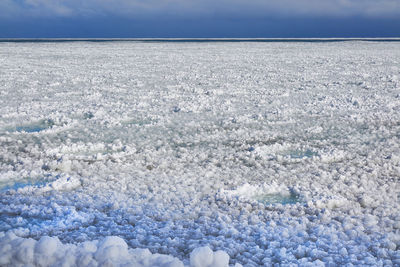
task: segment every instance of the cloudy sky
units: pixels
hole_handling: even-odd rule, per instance
[[[0,0],[0,38],[15,37],[199,37],[400,37],[400,0]]]

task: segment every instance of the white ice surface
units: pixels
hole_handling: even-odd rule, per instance
[[[196,266],[200,263],[215,266],[235,265],[254,266],[277,264],[320,265],[400,266],[400,42],[366,42],[354,41],[326,43],[133,43],[125,42],[97,43],[92,42],[56,43],[0,43],[0,233],[0,265],[55,263],[61,260],[79,265],[109,263],[150,265],[159,263]],[[105,242],[113,242],[107,251],[100,247]]]

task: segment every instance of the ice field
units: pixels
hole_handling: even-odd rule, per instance
[[[86,42],[0,43],[0,266],[205,266],[324,266],[400,266],[400,42],[376,42],[356,41],[322,42]]]

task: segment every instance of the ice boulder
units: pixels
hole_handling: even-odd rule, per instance
[[[40,238],[40,240],[36,242],[34,250],[36,256],[34,257],[37,264],[37,265],[42,266],[48,266],[55,263],[58,257],[57,252],[59,252],[59,247],[63,246],[62,245],[62,244],[57,237],[52,237],[44,236]],[[18,250],[20,250],[20,244],[18,244]]]
[[[224,267],[229,266],[229,256],[226,252],[222,251],[218,251],[214,252],[207,246],[205,247],[201,247],[194,249],[190,255],[190,266],[193,267]]]
[[[229,255],[225,252],[220,250],[215,252],[214,251],[212,266],[215,267],[224,267],[229,265]]]
[[[96,260],[100,263],[108,261],[115,262],[119,261],[119,259],[123,259],[129,257],[128,247],[126,243],[122,238],[115,236],[111,236],[104,238],[100,243],[98,249],[94,255]]]

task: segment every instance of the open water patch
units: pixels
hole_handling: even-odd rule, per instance
[[[23,125],[17,126],[15,127],[14,131],[18,132],[35,133],[40,132],[44,130],[52,128],[55,124],[55,122],[51,119],[45,119],[37,122]]]
[[[32,178],[34,177],[27,177],[16,180],[9,180],[1,182],[0,183],[0,192],[3,191],[13,190],[18,191],[16,190],[21,189],[27,187],[42,187],[44,186],[51,181],[55,179],[55,178],[50,175],[49,176]]]
[[[312,151],[309,149],[305,150],[297,150],[289,151],[286,156],[290,157],[291,159],[295,159],[312,158],[320,155],[316,152]]]
[[[254,196],[253,198],[259,202],[266,205],[271,205],[280,204],[284,205],[291,204],[295,204],[299,202],[301,202],[301,197],[300,195],[290,191],[288,195],[287,192],[281,193],[277,192],[279,193],[270,193],[258,195]]]

